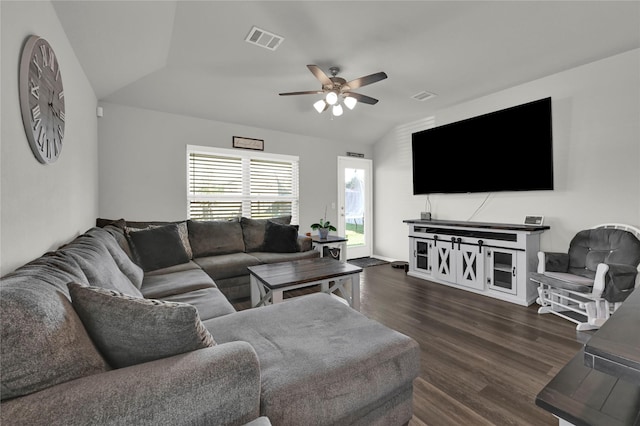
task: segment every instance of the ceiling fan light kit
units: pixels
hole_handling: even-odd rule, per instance
[[[332,115],[337,117],[342,115],[344,111],[342,104],[344,104],[349,110],[353,110],[359,101],[363,103],[373,105],[377,103],[377,99],[350,91],[379,81],[387,78],[386,73],[380,72],[359,78],[348,82],[343,78],[336,76],[341,70],[337,67],[332,67],[329,69],[332,76],[328,77],[317,65],[307,65],[308,68],[322,84],[322,90],[280,93],[281,96],[317,94],[322,94],[324,98],[313,103],[314,109],[319,113],[325,112],[331,105]]]

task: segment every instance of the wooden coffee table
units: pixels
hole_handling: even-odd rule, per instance
[[[329,258],[314,258],[295,261],[269,264],[248,267],[250,275],[251,295],[251,303],[254,308],[262,305],[279,303],[283,301],[283,292],[290,290],[317,285],[321,285],[321,291],[336,296],[338,291],[342,295],[344,300],[355,310],[360,310],[360,282],[359,275],[363,268]],[[347,292],[344,285],[350,282],[351,291]]]

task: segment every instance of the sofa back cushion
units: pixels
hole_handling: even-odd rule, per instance
[[[267,221],[272,221],[288,225],[291,221],[291,215],[287,216],[282,216],[269,219],[253,219],[242,217],[240,221],[242,227],[242,231],[246,252],[255,252],[264,251],[265,234]]]
[[[141,267],[137,265],[123,248],[117,237],[107,229],[93,228],[88,230],[85,235],[89,235],[106,248],[120,270],[131,282],[138,289],[141,287],[144,273]]]
[[[28,394],[61,383],[78,378],[107,371],[109,367],[90,339],[80,319],[75,312],[65,291],[41,279],[33,272],[39,267],[32,265],[24,269],[19,269],[0,281],[0,338],[2,342],[0,346],[0,395],[2,400]]]
[[[246,251],[240,222],[236,221],[194,221],[190,220],[187,222],[188,228],[189,239],[194,258],[216,255],[242,252]]]
[[[57,251],[61,254],[59,255],[71,257],[83,271],[87,279],[80,282],[86,285],[96,286],[119,291],[132,296],[142,297],[140,291],[120,268],[110,253],[108,248],[100,238],[96,238],[90,234],[85,233]],[[97,230],[112,238],[108,232],[101,230]]]

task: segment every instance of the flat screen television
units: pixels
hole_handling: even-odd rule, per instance
[[[549,190],[554,189],[551,98],[546,98],[418,132],[412,134],[413,179],[413,190],[415,194]]]

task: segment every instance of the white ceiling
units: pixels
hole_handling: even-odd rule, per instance
[[[201,118],[234,123],[336,140],[374,143],[396,125],[427,117],[436,110],[635,48],[640,47],[640,1],[208,1],[54,1],[54,7],[99,100]],[[346,81],[383,70],[389,78],[356,91],[381,100],[376,106],[360,104],[331,121],[329,112],[319,115],[311,106],[320,95],[280,97],[279,92],[318,90],[322,87],[305,66],[314,63],[326,71],[331,66],[339,66]],[[277,51],[260,48],[243,41],[253,25],[285,37]],[[439,95],[422,103],[409,97],[426,89]]]

